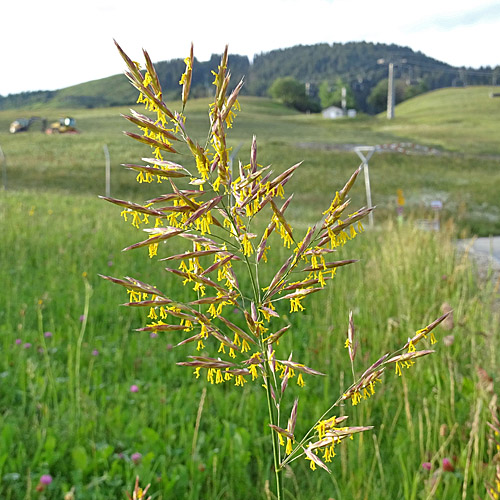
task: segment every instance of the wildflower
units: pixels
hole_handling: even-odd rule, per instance
[[[442,463],[442,467],[444,471],[450,472],[454,472],[455,469],[451,461],[447,458],[443,458]]]
[[[50,475],[46,474],[41,476],[39,483],[36,487],[36,491],[40,492],[44,491],[47,486],[52,482],[52,478]]]
[[[431,463],[429,462],[423,462],[422,464],[422,468],[425,470],[430,471],[432,467]]]
[[[84,315],[80,315],[79,320],[81,322],[83,322],[86,318],[86,316]]]
[[[22,342],[22,340],[18,338],[18,339],[15,340],[15,344],[18,345],[20,345]]]
[[[99,355],[99,351],[97,349],[93,349],[92,352],[92,356],[97,357]]]
[[[48,331],[44,333],[44,337],[47,338],[51,338],[53,336],[52,332]]]
[[[136,385],[131,385],[130,388],[130,392],[135,393],[137,393],[139,391],[139,387]]]
[[[136,452],[131,455],[131,459],[134,464],[139,464],[142,458],[142,457],[141,453]]]
[[[43,475],[42,475],[40,479],[40,483],[44,485],[50,485],[53,479],[51,475],[47,474]]]
[[[23,344],[23,347],[26,349],[28,349],[32,347],[32,344],[28,342],[27,342]]]

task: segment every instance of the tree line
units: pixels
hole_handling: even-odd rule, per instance
[[[346,107],[369,113],[380,112],[386,106],[388,65],[391,61],[395,66],[395,81],[397,102],[426,91],[453,86],[496,84],[496,80],[500,73],[500,67],[475,69],[454,67],[408,48],[392,44],[378,44],[366,42],[302,45],[255,55],[252,62],[247,56],[229,55],[229,65],[232,75],[232,84],[236,85],[242,77],[246,81],[241,94],[257,96],[272,96],[301,111],[318,111],[332,105],[340,106],[344,87]],[[86,108],[132,104],[135,100],[133,89],[125,84],[123,75],[115,75],[104,79],[85,83],[61,90],[30,92],[0,97],[0,109],[18,108],[38,104],[50,103],[56,106],[78,106]],[[208,77],[211,70],[217,70],[221,57],[215,54],[207,61],[194,61],[191,91],[196,98],[211,95],[212,83]],[[179,77],[184,70],[184,62],[181,58],[157,63],[156,67],[163,88],[169,89],[166,97],[177,100],[180,96]]]

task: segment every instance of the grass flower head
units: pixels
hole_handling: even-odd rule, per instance
[[[138,102],[144,106],[143,112],[133,111],[124,118],[139,130],[125,134],[150,150],[140,165],[127,163],[139,183],[166,183],[166,192],[141,204],[108,197],[104,199],[118,206],[125,221],[146,235],[123,250],[138,252],[145,258],[163,263],[164,272],[186,290],[188,300],[163,292],[161,276],[156,275],[157,283],[151,284],[132,277],[102,277],[127,289],[127,307],[144,309],[146,325],[136,330],[149,332],[150,336],[175,337],[175,347],[192,345],[192,355],[177,364],[191,369],[195,377],[210,384],[243,387],[248,383],[260,384],[266,391],[278,500],[283,499],[283,469],[294,460],[303,456],[313,468],[329,469],[326,465],[336,455],[335,447],[355,434],[371,430],[371,426],[339,426],[347,417],[331,417],[332,409],[348,398],[355,404],[372,396],[387,366],[394,366],[398,376],[419,357],[429,354],[429,350],[416,351],[415,345],[430,333],[440,320],[417,332],[403,349],[385,355],[358,376],[355,365],[358,342],[351,313],[345,346],[351,363],[353,382],[301,439],[295,435],[299,400],[294,402],[286,425],[282,423],[289,381],[295,379],[301,389],[308,378],[324,374],[283,351],[281,340],[294,334],[293,324],[287,324],[286,314],[303,314],[315,294],[325,290],[346,267],[355,263],[355,259],[334,260],[335,252],[363,232],[362,220],[372,209],[363,207],[349,214],[349,193],[361,170],[356,169],[316,222],[303,231],[296,228],[288,210],[293,198],[286,194],[285,187],[302,163],[297,163],[277,173],[259,162],[256,137],[252,139],[249,157],[231,169],[228,134],[240,109],[238,98],[243,80],[231,90],[227,46],[214,73],[214,96],[209,108],[209,132],[205,142],[197,142],[191,135],[187,109],[194,59],[192,45],[180,83],[182,90],[182,112],[173,111],[163,98],[165,94],[148,54],[144,52],[147,70],[143,73],[117,44],[128,69],[126,76],[139,93]],[[165,250],[173,247],[172,240],[184,251],[165,255]],[[181,144],[189,154],[180,157]],[[270,274],[262,266],[275,267]],[[132,385],[129,391],[138,392],[138,386]],[[279,261],[282,251],[286,257]]]

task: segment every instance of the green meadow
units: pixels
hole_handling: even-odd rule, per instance
[[[213,385],[176,363],[195,353],[193,343],[173,348],[182,339],[176,331],[153,336],[136,330],[148,321],[143,311],[119,305],[129,301],[125,290],[99,278],[98,274],[133,277],[157,285],[177,299],[188,300],[190,290],[162,271],[160,259],[178,250],[160,247],[158,258],[149,259],[144,248],[122,253],[122,249],[145,237],[120,217],[120,209],[97,198],[105,193],[105,145],[111,158],[111,196],[141,203],[166,191],[166,184],[138,184],[134,173],[121,166],[151,156],[150,150],[123,136],[122,130],[134,130],[120,115],[129,109],[37,109],[0,112],[0,164],[3,189],[0,193],[0,389],[0,495],[2,499],[125,499],[138,475],[154,499],[273,499],[273,474],[265,393],[260,385]],[[405,153],[378,151],[369,162],[375,224],[337,251],[339,259],[360,259],[356,264],[340,268],[325,292],[306,297],[302,314],[282,310],[283,321],[294,325],[279,347],[326,376],[307,377],[304,389],[290,382],[286,415],[299,396],[298,430],[305,432],[353,380],[345,344],[349,311],[352,311],[360,346],[355,368],[360,373],[384,353],[397,348],[450,307],[454,318],[437,328],[435,353],[419,360],[400,377],[388,371],[372,397],[354,407],[348,402],[338,410],[353,425],[373,425],[375,429],[339,444],[331,473],[310,470],[307,460],[295,461],[286,473],[285,499],[486,499],[485,483],[493,480],[495,448],[489,439],[490,404],[499,385],[499,278],[489,267],[479,269],[467,254],[456,253],[455,238],[500,234],[500,144],[498,140],[500,100],[488,97],[493,88],[441,89],[398,105],[395,120],[364,116],[350,120],[326,121],[317,115],[300,115],[267,99],[245,98],[229,136],[235,163],[248,161],[253,134],[257,135],[258,161],[278,173],[300,161],[304,162],[285,189],[295,195],[286,215],[300,233],[317,220],[361,161],[354,152],[343,149],[342,144],[376,145],[410,143],[434,149],[436,154],[418,154],[408,145]],[[79,135],[44,135],[36,127],[25,133],[10,136],[7,125],[17,117],[37,115],[51,120],[67,115],[75,117]],[[203,143],[207,133],[207,100],[189,102],[186,112],[190,134]],[[277,245],[263,271],[263,281],[270,280],[288,255]],[[419,230],[418,221],[436,218],[430,202],[441,200],[440,232]],[[350,194],[354,209],[367,203],[362,175]],[[397,189],[401,189],[405,199],[403,222],[396,221]],[[38,481],[48,473],[54,480],[42,490]],[[182,149],[172,160],[182,164],[188,157]],[[452,465],[443,469],[443,458]]]

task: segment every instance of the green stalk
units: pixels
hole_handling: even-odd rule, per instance
[[[283,477],[280,456],[280,446],[277,433],[271,428],[271,433],[273,448],[273,455],[276,484],[276,494],[277,500],[284,500],[283,485]],[[278,425],[279,423],[276,418],[273,408],[271,389],[271,380],[269,363],[266,362],[265,368],[266,388],[267,400],[270,424],[274,425]]]
[[[40,340],[43,350],[43,355],[48,375],[50,392],[53,400],[54,409],[57,414],[59,410],[57,393],[56,386],[51,363],[51,360],[47,350],[47,347],[43,331],[43,317],[41,305],[37,309],[38,321],[38,331]]]
[[[82,345],[87,323],[91,292],[92,294],[92,288],[87,279],[84,279],[85,287],[85,298],[83,318],[78,339],[77,341],[75,359],[75,373],[76,415],[79,423],[81,411],[81,399],[80,376],[81,350]]]

